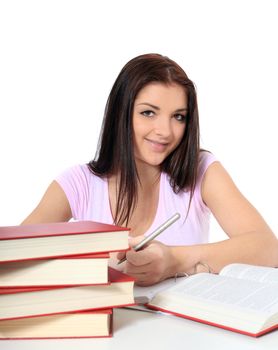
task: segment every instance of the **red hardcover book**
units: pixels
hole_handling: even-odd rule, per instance
[[[100,253],[96,254],[74,256],[70,256],[59,258],[53,258],[49,259],[45,258],[8,262],[2,262],[0,265],[0,288],[30,287],[47,286],[66,286],[83,285],[106,284],[108,283],[108,267],[109,253]]]
[[[0,319],[12,319],[37,316],[41,316],[78,311],[83,311],[91,309],[98,309],[120,307],[134,304],[133,288],[134,284],[134,279],[121,272],[109,267],[109,284],[105,285],[82,286],[66,287],[57,287],[5,288],[0,288]]]
[[[174,285],[159,292],[151,299],[147,305],[149,308],[173,314],[174,315],[232,331],[255,337],[260,336],[278,328],[278,269],[269,267],[246,265],[248,264],[230,264],[223,268],[218,275],[206,273],[201,273],[182,279],[178,279]]]
[[[96,253],[118,251],[126,250],[129,248],[128,243],[128,237],[129,229],[127,228],[90,221],[77,221],[75,222],[68,222],[52,223],[31,225],[15,226],[0,227],[0,262],[36,259],[41,258],[64,257],[62,256],[89,254]]]
[[[171,314],[175,316],[180,317],[194,321],[202,323],[220,328],[238,333],[246,335],[253,337],[259,337],[265,334],[275,330],[278,329],[278,324],[272,326],[264,329],[260,331],[254,332],[244,331],[243,329],[235,328],[239,326],[236,325],[235,327],[226,326],[222,324],[213,322],[211,322],[208,320],[198,318],[187,315],[183,313],[173,312],[169,310],[162,308],[154,306],[150,304],[148,307],[149,308],[153,310]]]
[[[106,337],[112,337],[112,331],[113,309],[103,309],[101,310],[91,310],[79,312],[72,312],[64,314],[60,314],[17,319],[11,320],[0,320],[0,340],[15,339],[30,339],[61,338],[83,338]]]

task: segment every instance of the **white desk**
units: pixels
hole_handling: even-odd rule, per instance
[[[62,350],[90,350],[94,349],[101,350],[157,350],[186,349],[191,350],[218,349],[233,350],[237,349],[244,350],[274,350],[278,350],[278,330],[258,338],[254,338],[180,318],[174,316],[123,309],[114,309],[114,334],[112,338],[81,339],[53,340],[28,340],[0,341],[0,350],[51,350],[55,349]]]

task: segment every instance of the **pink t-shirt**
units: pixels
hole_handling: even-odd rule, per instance
[[[181,218],[159,235],[156,239],[167,245],[188,245],[208,242],[210,211],[203,201],[201,195],[201,186],[203,177],[209,165],[216,160],[215,156],[208,152],[204,151],[200,153],[200,160],[196,188],[192,200],[188,216],[186,217],[189,200],[189,192],[182,191],[178,194],[174,193],[170,185],[168,175],[164,173],[161,173],[158,208],[153,223],[145,233],[146,236],[159,226],[175,213],[180,213]],[[107,178],[101,178],[91,173],[86,164],[73,166],[62,173],[55,179],[65,192],[71,208],[73,219],[78,220],[89,220],[113,224],[113,220],[110,207]]]

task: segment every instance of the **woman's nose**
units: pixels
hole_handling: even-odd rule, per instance
[[[156,120],[155,126],[155,130],[156,134],[161,136],[166,137],[170,135],[172,130],[171,127],[171,119],[167,117],[161,117]]]

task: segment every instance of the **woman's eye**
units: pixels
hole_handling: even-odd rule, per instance
[[[175,114],[174,116],[176,120],[181,122],[185,122],[186,118],[186,116],[182,114]]]
[[[141,114],[147,117],[152,117],[154,114],[154,112],[150,110],[145,111],[141,112]]]

